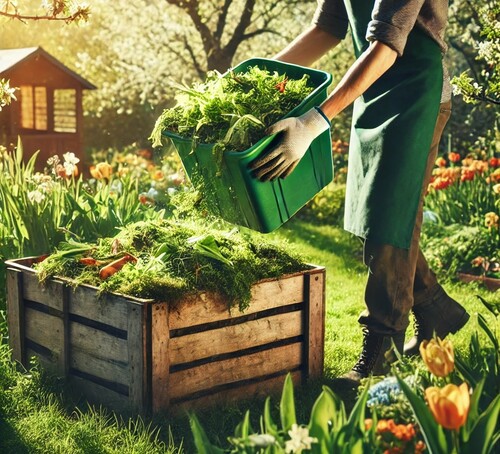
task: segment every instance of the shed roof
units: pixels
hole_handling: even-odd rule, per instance
[[[27,47],[29,48],[0,49],[0,76],[6,71],[14,67],[24,61],[35,56],[39,55],[43,57],[63,71],[78,81],[84,88],[90,89],[94,89],[97,87],[70,69],[61,62],[47,52],[41,47]]]

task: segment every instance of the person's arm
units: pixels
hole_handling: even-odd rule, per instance
[[[373,41],[368,48],[355,62],[346,73],[339,83],[320,107],[323,113],[327,116],[330,121],[339,113],[361,95],[381,76],[393,65],[397,57],[397,52],[387,45],[379,41]]]
[[[340,43],[341,39],[324,30],[316,25],[312,25],[298,36],[287,46],[272,58],[280,61],[305,66],[310,66],[321,57]]]
[[[362,94],[383,74],[392,66],[397,57],[397,52],[382,42],[374,41],[349,69],[340,82],[318,109],[313,108],[299,117],[287,118],[276,123],[266,131],[270,134],[282,132],[283,138],[280,144],[270,152],[252,162],[250,166],[256,177],[263,181],[272,180],[279,177],[284,178],[292,172],[315,138],[330,127],[330,121],[340,112]]]

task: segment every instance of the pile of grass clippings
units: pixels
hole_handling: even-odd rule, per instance
[[[102,239],[96,244],[70,242],[61,244],[57,251],[35,266],[41,282],[54,276],[69,278],[74,285],[86,284],[98,287],[100,292],[114,292],[141,298],[150,298],[160,301],[174,301],[189,293],[200,291],[211,291],[220,293],[226,298],[230,307],[237,305],[242,312],[249,305],[252,284],[262,279],[279,277],[285,274],[301,271],[309,267],[296,256],[285,250],[283,245],[264,240],[261,235],[243,234],[237,230],[223,231],[199,224],[191,220],[159,220],[138,222],[124,227],[115,237]],[[108,268],[125,257],[129,257],[121,268],[103,280],[102,275],[103,268]]]
[[[169,131],[199,143],[215,144],[214,151],[243,151],[249,148],[264,136],[265,129],[283,117],[302,102],[315,88],[309,84],[309,76],[305,75],[300,79],[290,79],[284,74],[253,66],[244,72],[236,73],[232,72],[222,75],[215,71],[209,72],[204,83],[194,83],[191,87],[179,86],[180,92],[176,98],[177,104],[172,108],[166,109],[158,119],[151,135],[153,146],[160,146],[162,142],[162,131]]]

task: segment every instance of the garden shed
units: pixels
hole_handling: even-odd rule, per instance
[[[67,67],[41,47],[31,47],[12,49],[0,49],[0,78],[10,80],[10,86],[18,88],[15,101],[0,111],[0,143],[7,146],[17,143],[17,137],[21,137],[25,156],[29,157],[36,151],[40,149],[39,166],[43,166],[47,159],[54,154],[61,155],[66,152],[71,151],[83,161],[83,124],[82,97],[84,89],[96,89],[94,85]]]

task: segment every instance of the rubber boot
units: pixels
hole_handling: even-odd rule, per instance
[[[397,359],[394,348],[400,353],[402,353],[404,341],[404,332],[393,335],[385,335],[372,332],[365,328],[362,333],[364,334],[362,351],[357,362],[349,372],[341,377],[354,383],[359,384],[360,380],[371,375],[386,375],[390,370],[390,364]]]
[[[435,335],[443,340],[448,334],[456,332],[466,324],[470,317],[464,308],[447,294],[439,284],[432,290],[431,295],[427,294],[424,302],[420,301],[416,298],[413,310],[414,317],[415,335],[404,346],[404,354],[410,356],[419,354],[419,349],[420,343],[424,340],[430,340]]]

